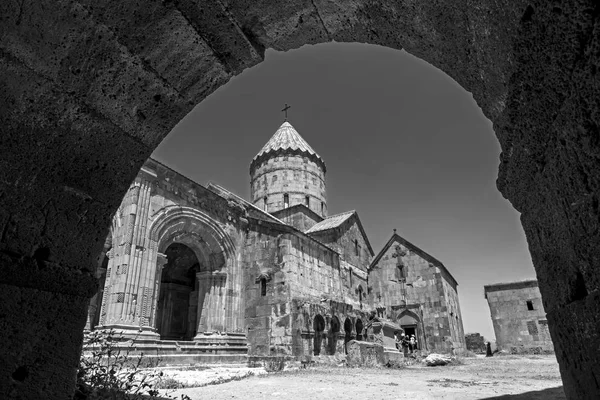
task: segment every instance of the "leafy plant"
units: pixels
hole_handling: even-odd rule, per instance
[[[143,353],[136,355],[130,354],[134,349],[132,340],[129,344],[124,337],[112,330],[96,330],[86,334],[84,338],[83,348],[77,375],[77,386],[74,400],[130,400],[159,398],[158,383],[163,374],[143,367],[156,366],[158,362],[152,364]],[[171,398],[163,393],[161,398]],[[183,400],[188,396],[181,395]]]
[[[265,370],[268,372],[278,372],[283,370],[285,366],[285,357],[281,356],[274,356],[276,357],[271,357],[267,360],[265,361],[264,366]]]

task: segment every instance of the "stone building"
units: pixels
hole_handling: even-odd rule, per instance
[[[532,280],[518,282],[494,284],[484,286],[484,294],[489,305],[498,348],[504,350],[517,353],[524,351],[538,351],[542,352],[553,351],[554,347],[549,333],[547,319],[537,281]]]
[[[250,163],[251,196],[249,202],[217,184],[199,185],[151,158],[145,163],[116,213],[98,268],[102,288],[91,302],[87,329],[114,328],[136,337],[141,346],[184,361],[189,357],[234,361],[249,356],[281,354],[296,356],[342,353],[348,341],[365,339],[365,327],[376,317],[392,320],[417,337],[422,349],[445,352],[464,349],[464,336],[455,280],[442,263],[394,233],[391,239],[376,257],[357,212],[349,211],[328,217],[324,162],[289,123],[285,122]]]

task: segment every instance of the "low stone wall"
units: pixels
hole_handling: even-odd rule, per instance
[[[347,366],[371,366],[382,365],[386,363],[386,358],[384,354],[384,348],[382,345],[370,342],[352,340],[347,344],[348,352],[346,356]]]

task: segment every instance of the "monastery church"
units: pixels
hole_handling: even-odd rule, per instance
[[[324,161],[286,120],[252,160],[250,166],[251,199],[247,201],[217,184],[200,185],[152,159],[146,162],[130,187],[114,217],[97,269],[101,287],[91,302],[86,329],[113,329],[135,337],[138,345],[184,363],[202,357],[221,362],[238,361],[251,357],[282,355],[298,357],[345,352],[349,340],[370,340],[368,327],[373,319],[389,321],[416,336],[419,348],[432,352],[462,352],[466,347],[455,279],[441,262],[394,232],[383,248],[375,254],[356,210],[329,216],[326,192],[326,166]]]

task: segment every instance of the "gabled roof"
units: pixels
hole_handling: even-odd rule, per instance
[[[310,234],[318,234],[337,228],[350,219],[354,218],[360,231],[371,254],[374,255],[374,252],[371,246],[365,231],[360,220],[357,211],[353,210],[346,212],[342,213],[331,216],[316,224],[306,231],[305,233]]]
[[[338,227],[355,213],[357,212],[354,210],[342,213],[331,216],[328,217],[313,226],[304,233],[311,233],[333,229]]]
[[[279,152],[288,152],[305,155],[311,157],[325,169],[325,164],[323,160],[301,136],[289,122],[285,121],[274,134],[253,159],[251,163],[251,167],[262,159],[267,158],[272,154],[276,154]]]
[[[394,243],[397,242],[401,244],[427,261],[433,264],[438,267],[442,270],[445,271],[452,281],[458,286],[458,283],[442,262],[437,259],[424,251],[415,245],[403,238],[396,233],[395,232],[386,244],[378,254],[372,261],[370,266],[368,267],[368,271],[371,271],[380,260],[383,256]]]

